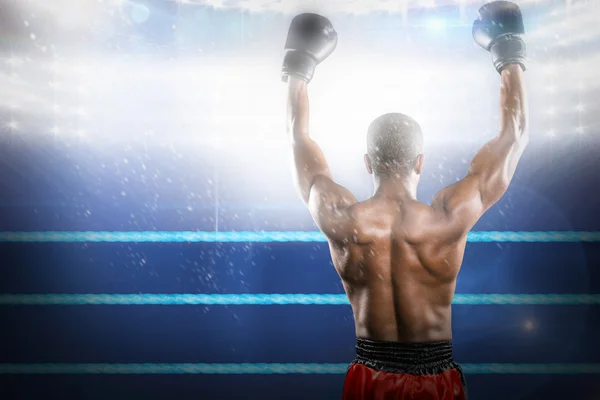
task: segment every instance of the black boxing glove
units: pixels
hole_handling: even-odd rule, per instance
[[[487,4],[480,8],[478,12],[478,19],[474,22],[472,31],[475,42],[491,53],[494,65],[499,73],[507,66],[511,64],[519,64],[525,72],[526,68],[526,61],[527,55],[526,46],[522,36],[525,33],[522,14],[518,6],[512,2],[506,1],[495,1]]]
[[[282,81],[287,82],[289,76],[293,76],[306,81],[310,82],[313,76],[316,66],[330,55],[337,45],[338,36],[331,23],[327,18],[316,14],[308,13],[295,16],[290,26],[285,46],[285,51],[282,69]]]

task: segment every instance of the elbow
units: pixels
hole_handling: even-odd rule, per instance
[[[286,132],[289,139],[293,145],[295,145],[302,142],[309,137],[308,128],[307,130],[306,124],[302,123],[296,119],[291,119],[288,122]]]
[[[299,145],[305,145],[306,141],[310,139],[309,134],[307,130],[302,128],[294,128],[288,131],[288,132],[291,142],[294,146]]]
[[[300,179],[295,179],[294,185],[297,193],[301,201],[306,205],[308,205],[310,201],[310,193],[311,191],[312,185],[308,185],[303,182],[300,181]]]
[[[294,153],[306,151],[307,146],[310,146],[312,140],[306,132],[302,131],[294,130],[290,130],[288,133],[289,140],[291,144],[292,149]]]
[[[484,210],[486,210],[490,208],[498,202],[504,195],[507,191],[510,184],[511,179],[504,174],[500,174],[502,175],[491,179],[487,185],[483,185],[480,194],[480,200]]]

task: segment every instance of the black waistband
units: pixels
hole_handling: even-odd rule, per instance
[[[386,342],[369,340],[369,339],[358,338],[356,348],[356,358],[353,363],[358,363],[380,371],[396,373],[404,373],[416,375],[421,375],[438,374],[449,369],[458,368],[452,357],[452,343],[449,341],[414,343]]]

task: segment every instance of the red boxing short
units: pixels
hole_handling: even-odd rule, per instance
[[[452,345],[450,341],[440,342],[413,343],[381,342],[358,338],[356,349],[357,356],[348,369],[344,385],[343,400],[467,400],[467,392],[466,383],[463,372],[459,365],[452,360]]]

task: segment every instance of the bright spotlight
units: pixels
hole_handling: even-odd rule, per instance
[[[427,22],[427,27],[431,30],[435,31],[439,31],[443,29],[446,25],[444,20],[440,19],[432,19]]]

